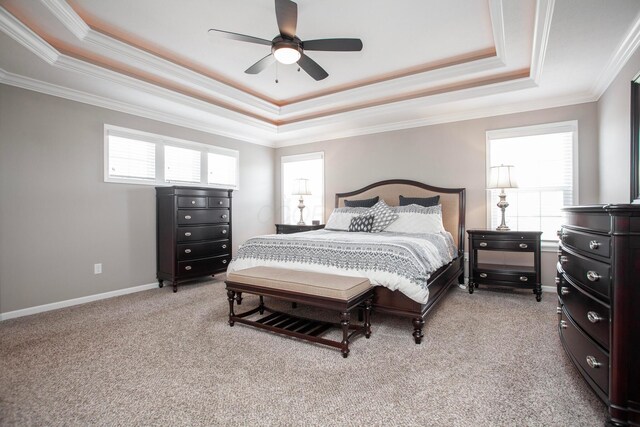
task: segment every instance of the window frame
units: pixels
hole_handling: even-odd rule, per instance
[[[320,151],[318,152],[313,152],[300,154],[280,156],[280,223],[284,223],[285,220],[284,215],[284,202],[285,198],[284,185],[284,167],[285,163],[322,159],[323,164],[322,165],[322,179],[321,186],[322,190],[321,205],[321,210],[322,214],[320,220],[323,225],[325,222],[325,198],[326,194],[325,183],[326,167],[324,151]]]
[[[490,152],[492,140],[509,138],[533,136],[549,134],[572,132],[572,205],[579,205],[579,152],[578,148],[579,144],[579,129],[577,120],[570,120],[568,121],[546,123],[534,125],[500,129],[490,130],[486,131],[485,185],[486,189],[489,177],[491,164]],[[486,228],[491,230],[491,215],[492,211],[491,190],[485,189],[486,208]],[[543,252],[557,251],[557,241],[543,240],[541,244]]]
[[[114,183],[159,186],[186,186],[216,188],[232,189],[236,191],[240,189],[240,154],[237,150],[191,141],[108,124],[104,124],[103,172],[105,183]],[[153,143],[155,147],[155,180],[139,178],[121,178],[109,176],[109,139],[110,135]],[[170,146],[200,151],[200,182],[165,181],[165,146]],[[235,185],[213,184],[208,184],[208,152],[231,157],[236,159]]]

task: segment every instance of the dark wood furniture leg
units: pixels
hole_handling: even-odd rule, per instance
[[[341,350],[343,358],[348,357],[349,351],[348,344],[349,346],[349,332],[350,316],[350,312],[345,311],[341,313],[341,322],[343,334],[343,338],[341,343],[342,347]]]
[[[371,322],[370,318],[371,314],[372,299],[367,299],[365,302],[364,318],[365,338],[369,339],[371,335]],[[363,310],[359,310],[359,314],[361,314]]]
[[[175,281],[173,283],[173,292],[176,293],[178,288],[178,283],[179,282]]]
[[[158,281],[159,287],[160,288],[162,288],[164,284],[163,281],[164,280],[160,280]]]
[[[259,314],[264,314],[264,308],[265,310],[264,302],[264,298],[261,294],[259,297]]]
[[[237,292],[236,299],[237,304],[240,305],[241,305],[243,297],[242,299],[242,292]]]
[[[413,336],[416,344],[421,344],[422,339],[424,335],[422,330],[425,322],[423,318],[421,317],[417,317],[412,320],[412,321],[414,328]]]
[[[234,316],[235,318],[234,307],[235,295],[235,291],[231,290],[227,290],[227,293],[229,305],[229,320],[228,322],[231,327],[233,327],[235,323],[233,319]]]

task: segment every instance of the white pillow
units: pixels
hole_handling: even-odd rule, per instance
[[[413,204],[407,206],[395,207],[391,208],[399,215],[398,219],[391,223],[384,231],[393,232],[419,234],[429,233],[427,234],[439,233],[445,231],[442,220],[442,212],[441,205],[427,207],[423,207],[418,205]]]
[[[334,209],[329,218],[325,226],[325,229],[330,230],[344,231],[348,231],[351,220],[353,217],[366,214],[370,212],[371,208],[355,207],[343,207]]]

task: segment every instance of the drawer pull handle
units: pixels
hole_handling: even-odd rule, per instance
[[[589,248],[592,250],[596,250],[600,247],[601,243],[596,240],[593,240],[589,242]]]
[[[594,369],[599,368],[602,364],[599,362],[597,360],[594,356],[588,355],[587,357],[586,355],[586,360],[589,367]]]
[[[222,230],[222,234],[227,234],[227,230]]]
[[[185,266],[185,270],[189,271],[190,270],[193,268],[190,266]]]
[[[189,237],[193,234],[190,232],[186,232],[183,234],[187,237]]]
[[[566,295],[570,293],[570,291],[568,287],[561,287],[560,291],[561,295]]]
[[[193,199],[191,202],[192,205],[195,205],[196,203],[195,199],[194,201]]]
[[[482,278],[486,278],[487,276],[487,274],[485,273],[481,273],[478,275]]]
[[[603,319],[598,313],[593,311],[589,311],[587,314],[587,316],[588,320],[592,323],[597,323],[603,320]]]
[[[485,242],[480,242],[479,245],[481,247],[487,247],[488,244]]]
[[[223,265],[224,264],[228,263],[227,262],[226,258],[225,260],[222,260]]]
[[[226,213],[225,215],[224,213],[221,217],[222,219],[226,219],[227,217]]]
[[[562,252],[559,248],[557,251],[557,256],[561,256],[562,254]]]
[[[562,230],[560,229],[561,230],[557,230],[556,235],[560,238],[562,235]]]
[[[189,215],[185,215],[185,217],[184,218],[188,220],[190,220],[192,217]]]
[[[566,264],[568,261],[568,257],[563,255],[561,256],[560,257],[560,263],[562,264]]]
[[[557,285],[561,283],[561,279],[559,277],[555,277],[555,284]]]
[[[527,282],[528,280],[529,279],[525,276],[521,276],[520,275],[519,280],[523,282]]]
[[[562,308],[561,306],[557,306],[557,314],[561,314],[562,312]]]
[[[567,329],[568,326],[566,321],[565,320],[561,320],[560,323],[560,328],[565,329]]]
[[[219,205],[223,205],[223,201],[219,201],[218,203]]]
[[[601,276],[596,272],[594,271],[588,271],[587,274],[587,279],[592,282],[595,282],[599,280]]]
[[[188,254],[192,252],[191,249],[185,249],[184,253],[185,252],[187,254]]]
[[[222,246],[222,249],[226,249],[227,247],[226,243],[225,245],[224,243]]]
[[[529,246],[525,243],[521,243],[520,245],[519,243],[519,247],[523,249],[527,248]]]

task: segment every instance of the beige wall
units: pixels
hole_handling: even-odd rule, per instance
[[[325,193],[326,219],[334,205],[334,193],[354,190],[376,181],[395,178],[411,179],[443,187],[467,187],[467,228],[486,228],[486,192],[485,187],[486,131],[489,130],[571,120],[578,120],[579,132],[579,203],[594,203],[598,201],[598,175],[597,108],[595,102],[577,105],[487,118],[335,140],[277,149],[275,159],[276,187],[276,200],[280,200],[279,165],[281,156],[308,152],[325,151]],[[557,258],[555,252],[544,252],[543,257],[543,284],[552,286]],[[280,206],[276,203],[275,219],[280,219]]]
[[[240,191],[234,192],[233,221],[234,247],[251,236],[273,232],[274,149],[183,128],[0,84],[0,313],[151,283],[155,281],[155,191],[153,186],[116,184],[103,182],[103,127],[104,123],[240,150]],[[103,263],[102,275],[93,275],[93,263]]]
[[[637,50],[607,89],[598,102],[599,146],[600,160],[599,158],[600,203],[630,203],[630,83],[640,72],[640,50]]]

